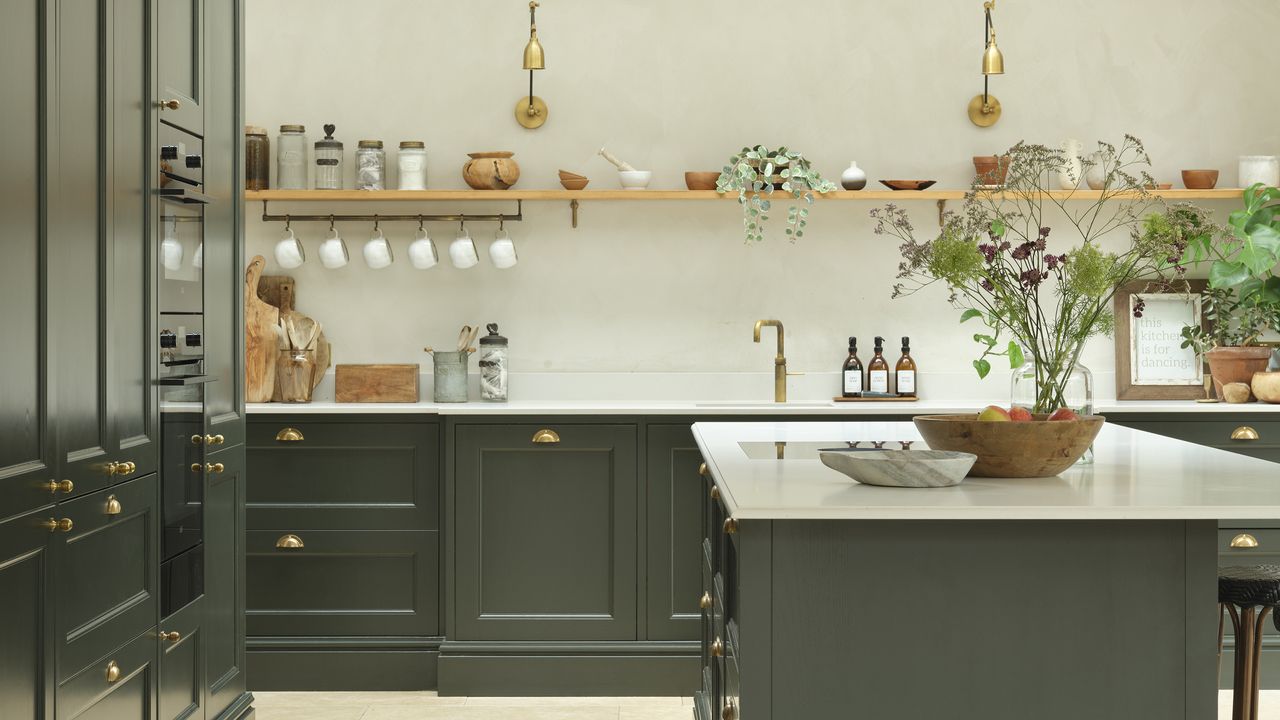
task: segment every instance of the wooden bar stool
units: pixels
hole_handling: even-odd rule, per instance
[[[1232,720],[1258,720],[1259,669],[1262,632],[1266,621],[1280,601],[1280,565],[1256,565],[1252,566],[1235,566],[1220,568],[1218,581],[1219,623],[1219,659],[1222,651],[1223,629],[1222,611],[1224,607],[1231,617],[1235,640],[1235,664],[1233,682],[1233,707]],[[1275,620],[1280,630],[1280,619]]]

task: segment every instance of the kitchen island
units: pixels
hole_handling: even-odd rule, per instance
[[[895,489],[860,485],[819,463],[816,450],[857,441],[921,441],[911,422],[712,423],[695,423],[694,436],[705,463],[703,574],[703,675],[696,705],[699,717],[762,720],[819,717],[992,718],[1206,718],[1216,713],[1216,580],[1218,520],[1280,518],[1280,476],[1274,464],[1123,427],[1105,425],[1095,444],[1096,461],[1048,479],[970,479],[951,489]]]

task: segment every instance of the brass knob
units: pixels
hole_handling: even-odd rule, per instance
[[[62,532],[69,532],[73,529],[74,525],[73,521],[69,518],[57,519],[51,518],[41,523],[42,526],[51,532],[59,531]]]
[[[206,465],[206,470],[210,473],[220,473],[224,472],[225,468],[224,463],[212,463]]]
[[[1241,533],[1233,537],[1229,544],[1230,547],[1240,549],[1256,548],[1260,545],[1254,535],[1247,533]]]
[[[182,639],[180,632],[174,631],[160,631],[159,635],[159,639],[170,642],[177,642]]]
[[[724,521],[723,528],[725,534],[731,535],[736,533],[738,529],[737,521],[733,518],[729,518]]]
[[[1260,435],[1254,428],[1247,426],[1242,426],[1236,428],[1231,434],[1230,439],[1234,441],[1256,441],[1260,439]]]
[[[110,495],[107,499],[105,510],[106,515],[112,516],[121,514],[123,507],[115,495]]]
[[[280,537],[276,542],[276,548],[281,549],[301,549],[306,546],[299,536],[292,534],[287,534]]]
[[[204,443],[204,436],[196,434],[191,436],[191,441],[193,445],[200,445]]]
[[[699,475],[703,476],[707,476],[709,472],[707,464],[704,462],[702,462],[699,467],[698,471]]]
[[[275,439],[280,442],[299,442],[305,440],[303,433],[298,429],[291,427],[286,427],[278,432]]]
[[[46,489],[51,493],[56,493],[60,491],[68,494],[74,491],[74,483],[70,480],[63,480],[61,481],[51,480],[41,486]]]
[[[733,699],[728,699],[722,710],[721,715],[721,720],[737,720],[737,711],[736,706],[732,700]]]
[[[720,494],[718,486],[714,486],[710,489],[709,493],[712,500],[717,500],[720,498]]]
[[[111,661],[107,664],[105,676],[108,683],[115,683],[121,678],[121,671],[118,665],[115,661]]]
[[[722,640],[718,637],[716,637],[710,647],[710,653],[712,657],[724,657],[724,646]]]
[[[191,471],[195,473],[199,473],[204,471],[205,467],[202,463],[192,463],[190,467]]]
[[[699,607],[702,609],[711,609],[713,601],[711,594],[708,592],[704,591],[699,600]]]
[[[157,102],[157,106],[164,109],[177,110],[181,108],[181,102],[176,99],[170,99],[168,100],[161,100]]]
[[[207,445],[221,445],[225,443],[225,436],[221,434],[214,435],[206,435],[204,440]]]
[[[555,431],[548,429],[541,429],[534,434],[532,438],[532,442],[538,444],[555,444],[560,442],[561,438]]]
[[[118,474],[123,474],[123,464],[118,462],[110,462],[104,467],[105,471],[108,476],[114,476]]]

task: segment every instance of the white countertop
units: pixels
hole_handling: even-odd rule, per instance
[[[955,487],[926,489],[892,488],[861,485],[815,459],[755,460],[747,457],[739,442],[818,442],[860,440],[920,440],[912,422],[829,422],[723,423],[694,423],[694,435],[731,516],[738,519],[920,519],[935,520],[1280,519],[1280,464],[1109,424],[1104,426],[1095,444],[1095,463],[1085,466],[1078,465],[1056,477],[1033,479],[968,478]]]

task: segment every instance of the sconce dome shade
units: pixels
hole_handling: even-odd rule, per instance
[[[535,32],[534,32],[524,50],[523,61],[523,69],[528,70],[541,70],[545,69],[545,64],[544,51]]]
[[[999,75],[1004,74],[1004,62],[1002,53],[997,46],[993,37],[987,46],[983,56],[982,65],[982,75]]]

